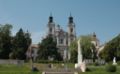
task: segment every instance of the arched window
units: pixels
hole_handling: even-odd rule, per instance
[[[73,32],[73,28],[71,28],[70,30],[71,34]]]
[[[50,28],[49,31],[52,32],[52,28]]]
[[[62,44],[64,43],[62,42],[64,42],[62,38],[60,40],[59,38],[59,43]]]

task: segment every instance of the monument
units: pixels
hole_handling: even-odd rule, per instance
[[[117,65],[116,61],[116,57],[114,57],[113,60],[113,65]]]
[[[86,64],[84,60],[83,62],[82,55],[81,47],[80,43],[81,39],[79,39],[77,43],[78,43],[78,63],[75,64],[75,69],[79,69],[83,72],[85,72],[86,68]]]

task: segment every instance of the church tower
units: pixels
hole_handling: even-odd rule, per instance
[[[95,31],[92,36],[92,39],[91,43],[93,43],[96,49],[98,49],[100,44],[100,43],[95,33]]]
[[[55,34],[55,24],[53,20],[53,16],[51,15],[50,14],[49,19],[47,26],[48,30],[48,35],[54,36]]]
[[[70,43],[76,39],[75,27],[75,23],[74,23],[73,18],[70,13],[70,17],[68,19],[68,45],[69,47]]]

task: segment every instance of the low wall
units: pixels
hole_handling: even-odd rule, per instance
[[[105,60],[100,59],[102,60],[97,59],[94,61],[102,65],[103,64],[105,64]],[[94,63],[92,59],[85,59],[86,64],[93,64]]]
[[[6,60],[0,59],[0,64],[10,64],[23,65],[24,64],[24,60],[9,60],[11,59]]]

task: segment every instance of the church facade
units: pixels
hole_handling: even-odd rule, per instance
[[[70,54],[68,50],[68,48],[70,45],[70,43],[76,39],[75,22],[74,24],[73,17],[71,15],[69,16],[68,21],[67,27],[67,31],[63,30],[60,26],[61,25],[58,25],[54,22],[52,14],[51,16],[50,14],[47,26],[47,36],[49,36],[49,35],[53,37],[54,41],[55,39],[57,43],[58,53],[59,51],[64,60],[66,59],[70,59]]]
[[[47,34],[46,38],[48,36],[52,36],[52,38],[56,41],[57,45],[58,51],[61,55],[64,61],[65,60],[70,60],[70,54],[69,47],[72,41],[76,40],[77,39],[76,34],[75,24],[72,16],[70,15],[68,18],[68,24],[65,26],[67,27],[66,31],[61,28],[60,25],[56,24],[54,20],[52,15],[50,15],[48,19],[47,28]],[[95,33],[94,32],[91,36],[91,43],[93,43],[96,49],[97,53],[97,57],[99,57],[98,54],[99,56],[99,52],[101,52],[103,50],[104,46],[103,44],[101,47],[100,42]],[[34,60],[37,58],[38,54],[37,55],[38,49],[38,44],[31,44],[28,49],[27,53],[28,57],[30,54],[28,54],[32,52],[30,51],[34,51],[33,56],[35,57]]]

